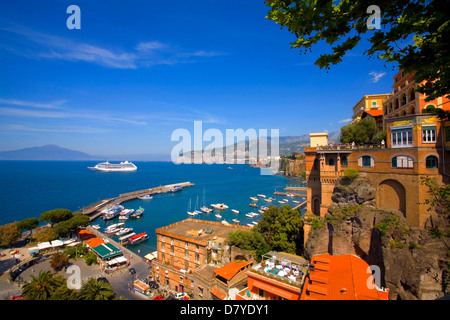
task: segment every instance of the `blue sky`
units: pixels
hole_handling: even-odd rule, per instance
[[[313,64],[320,52],[330,52],[325,45],[315,47],[312,54],[302,55],[288,44],[295,40],[294,36],[266,18],[268,8],[262,0],[196,1],[82,1],[44,0],[40,1],[4,0],[0,2],[0,151],[52,144],[97,155],[151,153],[169,153],[176,143],[169,140],[174,129],[183,128],[193,131],[193,120],[203,120],[203,129],[216,128],[225,133],[225,129],[279,129],[281,136],[303,135],[310,132],[339,130],[352,115],[352,108],[363,95],[391,92],[392,78],[396,71],[382,62],[362,55],[365,47],[362,43],[327,73]],[[68,30],[66,8],[73,3],[81,8],[81,30]]]

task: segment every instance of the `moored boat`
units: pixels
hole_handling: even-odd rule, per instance
[[[235,209],[231,209],[232,212],[235,213],[239,214],[241,212]]]
[[[263,198],[265,198],[267,196],[263,194],[259,194],[256,196]]]
[[[145,208],[139,207],[136,211],[136,212],[130,215],[130,217],[135,218],[139,218],[143,215],[144,209]]]
[[[256,207],[254,208],[258,207],[256,204],[250,203],[252,204],[248,204],[252,207]]]
[[[180,185],[176,185],[172,187],[169,189],[170,194],[171,193],[177,192],[182,190],[182,187]]]
[[[142,232],[144,233],[140,233],[133,236],[128,240],[128,244],[133,245],[135,245],[144,241],[148,240],[149,238],[147,234],[148,233]]]
[[[249,198],[253,201],[258,201],[258,198],[256,197],[251,197]]]
[[[118,216],[124,209],[124,207],[120,205],[115,205],[109,210],[105,213],[103,215],[103,219],[106,220],[112,219]]]
[[[232,219],[232,221],[238,224],[239,224],[240,221],[236,219]]]
[[[211,207],[215,208],[213,209],[224,210],[229,208],[229,207],[223,203],[219,203],[217,204],[211,204]]]
[[[223,217],[219,214],[215,214],[215,217],[220,219],[221,218]]]
[[[269,203],[272,202],[272,199],[264,199],[264,201],[269,202]]]
[[[120,228],[118,232],[114,233],[118,236],[121,236],[131,232],[133,231],[133,228]]]
[[[142,196],[137,197],[142,200],[149,200],[153,199],[153,196],[149,195],[146,195]]]

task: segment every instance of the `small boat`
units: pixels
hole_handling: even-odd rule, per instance
[[[211,204],[211,207],[215,208],[213,209],[224,210],[229,208],[229,207],[223,203],[219,203],[217,204]]]
[[[285,203],[284,201],[278,201],[278,203],[282,204],[286,204]]]
[[[263,214],[264,212],[264,210],[258,210],[259,213]]]
[[[293,193],[287,193],[287,196],[289,197],[293,197],[296,195]]]
[[[272,202],[272,199],[264,199],[264,201],[269,202],[269,203]]]
[[[233,170],[233,168],[232,167],[228,167],[228,170]]]
[[[240,221],[236,219],[233,219],[232,221],[238,224]]]
[[[257,221],[253,221],[252,224],[257,225],[259,223]]]
[[[117,236],[121,236],[131,232],[133,231],[133,228],[119,228],[121,229],[117,232],[116,233]]]
[[[195,212],[188,211],[187,214],[191,216],[195,216],[198,214]]]
[[[106,220],[112,219],[119,215],[124,209],[124,207],[120,205],[115,205],[108,211],[103,215],[103,219]]]
[[[146,195],[138,197],[139,199],[144,200],[149,200],[153,199],[153,196],[149,195]]]
[[[228,226],[229,225],[230,225],[225,219],[221,221],[221,223]]]
[[[182,190],[182,187],[180,185],[176,185],[172,187],[169,189],[170,194],[171,193],[177,192]]]
[[[140,243],[149,239],[148,234],[144,232],[133,236],[128,240],[128,244],[133,245]]]
[[[240,212],[240,211],[233,209],[230,210],[234,213],[235,213],[239,214]]]
[[[98,225],[91,225],[92,228],[96,230],[99,230],[100,228],[100,226]]]
[[[195,210],[194,212],[197,216],[199,214],[203,214],[203,212],[199,210]]]
[[[258,201],[258,198],[256,197],[251,197],[249,198],[253,201]]]
[[[248,216],[246,217],[252,218],[258,215],[257,213],[251,212],[245,215]]]
[[[246,225],[253,228],[255,226],[253,224],[249,223]]]
[[[221,218],[223,217],[219,214],[215,214],[215,217],[220,219]]]
[[[212,209],[205,206],[202,206],[200,209],[201,211],[205,213],[209,213],[213,211]]]
[[[284,202],[289,202],[289,199],[283,199]]]
[[[293,200],[293,203],[299,204],[300,202],[296,200]]]
[[[135,218],[139,218],[143,215],[144,209],[141,207],[138,208],[140,209],[137,209],[135,213],[131,214],[130,217]]]
[[[261,205],[261,210],[265,211],[269,209],[268,207],[262,206]]]
[[[106,226],[105,233],[107,233],[108,234],[113,232],[114,230],[119,229],[125,224],[123,223],[116,223],[118,224],[113,224],[107,227]]]
[[[250,206],[252,207],[256,207],[254,208],[258,207],[256,204],[251,203]]]
[[[267,196],[263,194],[259,194],[256,196],[263,198],[265,198]]]

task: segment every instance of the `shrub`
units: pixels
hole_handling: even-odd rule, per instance
[[[359,174],[358,170],[353,168],[349,168],[344,171],[344,178],[348,179],[349,180],[353,180],[357,178],[358,178]]]

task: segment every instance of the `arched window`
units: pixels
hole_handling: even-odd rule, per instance
[[[404,93],[401,98],[401,106],[405,105],[406,103],[406,96]]]
[[[416,90],[412,89],[409,94],[409,101],[411,101],[415,100],[415,91]]]
[[[431,113],[432,111],[435,107],[436,106],[429,104],[431,105],[427,105],[422,111],[422,113]]]
[[[438,159],[437,157],[432,155],[433,156],[428,156],[426,159],[426,168],[430,169],[434,169],[438,168]]]
[[[358,166],[365,167],[372,167],[374,163],[374,159],[370,156],[363,156],[359,158],[358,159]]]
[[[348,166],[348,161],[347,156],[342,156],[341,159],[341,166],[346,166],[344,167]]]
[[[328,162],[328,163],[330,166],[334,166],[335,162],[334,164],[334,159],[332,158],[330,158]]]

